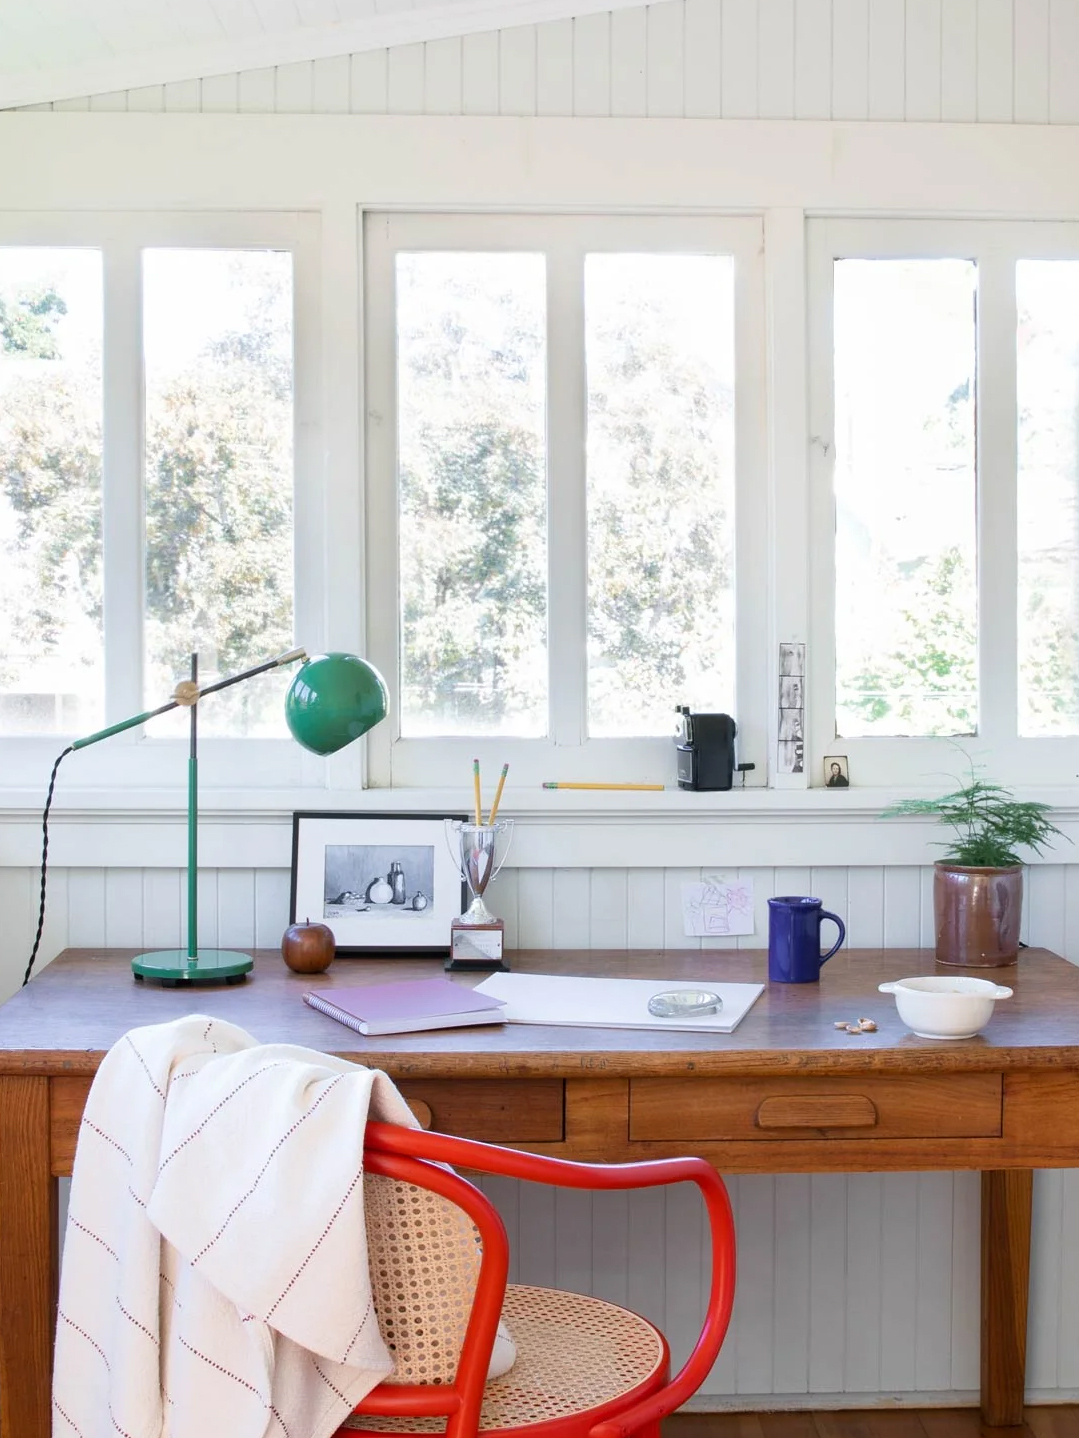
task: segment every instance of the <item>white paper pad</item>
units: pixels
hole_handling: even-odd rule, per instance
[[[477,991],[506,1003],[504,1018],[509,1022],[538,1024],[722,1033],[731,1033],[763,991],[763,984],[675,981],[652,979],[614,979],[552,976],[510,973],[493,975],[477,986]],[[705,990],[719,994],[723,1007],[714,1014],[666,1019],[657,1018],[648,1013],[647,1002],[653,995],[676,990]]]

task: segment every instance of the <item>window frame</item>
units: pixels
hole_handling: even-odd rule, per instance
[[[369,656],[383,673],[391,692],[391,718],[369,735],[370,782],[381,786],[438,788],[462,779],[473,756],[492,774],[508,759],[519,782],[533,785],[548,780],[674,782],[674,706],[681,697],[672,693],[672,737],[587,738],[587,562],[584,256],[594,252],[717,253],[735,257],[735,499],[736,717],[739,728],[739,757],[756,764],[748,783],[763,787],[769,771],[767,650],[768,568],[763,219],[759,216],[672,216],[589,214],[431,214],[372,210],[365,213],[362,239],[365,312],[367,600]],[[426,250],[543,252],[547,259],[548,697],[550,732],[538,739],[481,736],[401,737],[399,714],[399,601],[397,508],[395,254]]]
[[[986,757],[996,777],[1018,784],[1057,785],[1067,765],[1070,779],[1079,769],[1079,736],[1018,737],[1017,435],[1015,263],[1021,259],[1079,259],[1079,224],[1049,221],[1003,221],[968,219],[808,218],[807,223],[807,302],[809,358],[810,614],[811,653],[807,697],[814,784],[821,784],[820,761],[828,753],[847,753],[857,786],[900,787],[938,783],[963,772],[965,761],[956,744],[977,762]],[[976,359],[976,504],[979,728],[971,738],[858,736],[839,738],[835,732],[835,504],[833,482],[835,446],[832,305],[833,261],[840,258],[943,258],[971,259],[978,265]]]
[[[102,366],[102,487],[104,726],[166,701],[169,695],[143,695],[145,587],[144,516],[144,368],[142,322],[142,251],[149,248],[279,249],[293,256],[294,448],[294,514],[293,583],[295,635],[312,653],[325,645],[329,596],[323,559],[325,488],[322,467],[320,384],[321,350],[319,217],[301,212],[112,212],[0,214],[0,246],[98,249],[103,267]],[[200,736],[200,784],[205,790],[278,789],[325,783],[325,762],[305,753],[289,738],[234,738]],[[90,748],[64,770],[64,790],[172,788],[182,783],[187,739],[155,736],[136,728]],[[0,736],[0,759],[17,784],[28,774],[44,771],[67,742],[79,735]]]

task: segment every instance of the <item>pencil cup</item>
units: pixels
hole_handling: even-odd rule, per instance
[[[454,820],[446,820],[447,841],[472,899],[467,910],[451,924],[451,952],[446,969],[503,969],[504,923],[489,911],[484,901],[484,893],[505,862],[512,837],[513,820],[505,819],[486,825]]]

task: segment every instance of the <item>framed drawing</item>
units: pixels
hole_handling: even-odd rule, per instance
[[[462,912],[466,898],[461,874],[446,841],[445,820],[467,815],[296,812],[293,816],[290,922],[316,919],[332,929],[339,953],[372,952],[410,954],[449,951],[451,920]]]

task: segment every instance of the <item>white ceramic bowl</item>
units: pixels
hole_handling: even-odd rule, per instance
[[[924,976],[879,984],[879,992],[894,994],[899,1017],[917,1035],[925,1038],[956,1039],[973,1037],[983,1029],[991,1018],[996,1000],[1011,998],[1013,990],[989,980],[963,976]]]

